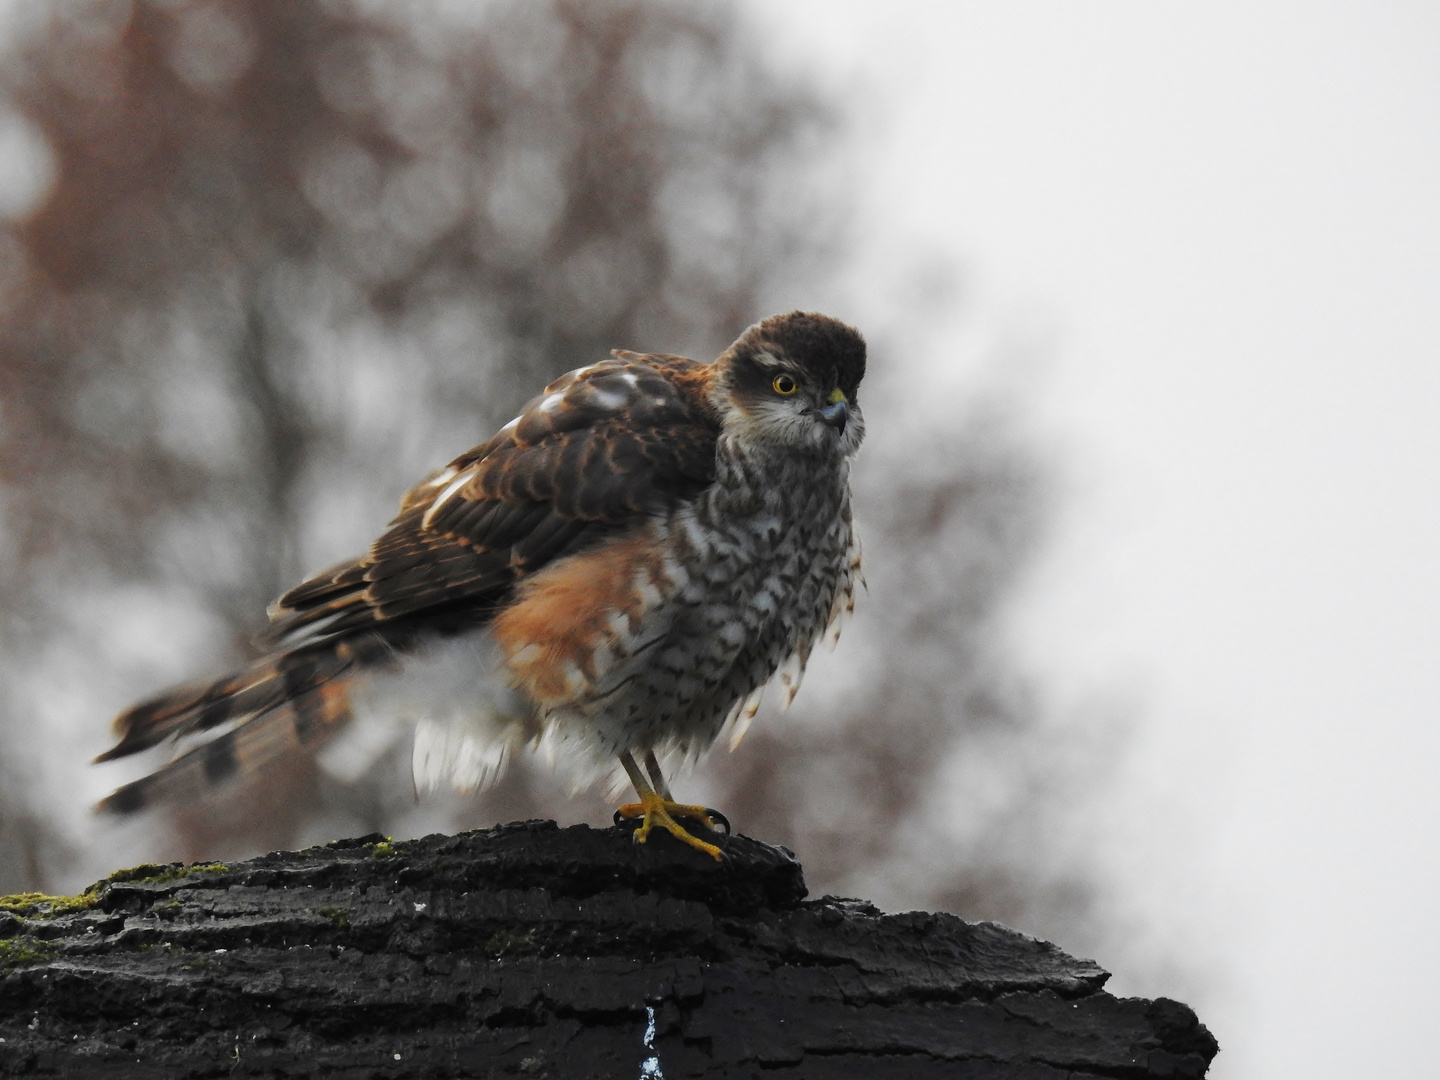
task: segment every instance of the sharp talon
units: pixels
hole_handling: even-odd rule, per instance
[[[641,802],[622,805],[615,812],[614,818],[617,824],[639,818],[640,822],[633,835],[633,842],[641,844],[646,843],[652,828],[660,827],[682,842],[720,861],[724,859],[720,848],[691,834],[675,819],[686,818],[701,822],[709,831],[712,827],[711,811],[704,807],[676,803],[650,791],[641,793]],[[722,815],[717,815],[724,824],[728,836],[729,825]]]
[[[644,803],[629,803],[622,805],[615,810],[612,819],[616,827],[622,827],[628,825],[635,829],[643,824],[647,808]]]
[[[732,831],[730,823],[728,819],[724,814],[717,810],[708,807],[704,810],[710,819],[713,827],[718,826],[723,829],[725,835],[731,835]]]

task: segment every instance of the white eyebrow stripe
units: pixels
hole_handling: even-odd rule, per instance
[[[467,483],[473,476],[469,469],[458,475],[436,498],[431,504],[422,519],[421,528],[429,528],[435,515],[442,506],[448,500]]]
[[[756,364],[767,374],[789,374],[802,384],[806,382],[805,372],[788,360],[783,360],[766,351],[762,351],[755,354],[753,358]]]
[[[788,360],[782,359],[767,351],[762,350],[754,354],[754,359],[757,364],[768,371],[782,371],[799,375],[799,369]]]

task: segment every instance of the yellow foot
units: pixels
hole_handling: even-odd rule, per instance
[[[652,791],[641,795],[641,802],[621,805],[616,812],[617,824],[620,819],[644,818],[634,835],[635,843],[645,843],[652,828],[659,825],[679,840],[719,861],[724,860],[721,848],[697,838],[685,829],[676,819],[687,818],[700,822],[705,829],[713,831],[717,827],[709,810],[702,806],[681,804],[667,800]]]

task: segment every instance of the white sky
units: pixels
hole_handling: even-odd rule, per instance
[[[1049,343],[1036,425],[1064,449],[1073,491],[1062,533],[1031,587],[1014,632],[1061,707],[1117,685],[1138,687],[1144,726],[1119,784],[1098,812],[1110,829],[1101,853],[1155,941],[1100,956],[1120,993],[1168,990],[1145,952],[1172,953],[1201,983],[1178,978],[1170,993],[1190,999],[1222,1043],[1216,1080],[1433,1077],[1440,952],[1440,722],[1440,8],[1437,4],[1031,2],[748,0],[753,15],[776,28],[776,52],[800,69],[820,65],[861,102],[862,140],[847,162],[862,187],[866,223],[856,281],[907,251],[947,253],[965,267],[965,315]],[[0,174],[4,199],[43,189],[43,171]],[[27,131],[0,125],[0,166],[18,159]],[[957,331],[953,349],[937,340],[936,365],[967,355]]]
[[[1144,728],[1112,806],[1111,860],[1133,899],[1191,968],[1213,976],[1191,998],[1224,1047],[1211,1075],[1221,1080],[1432,1076],[1440,962],[1440,783],[1440,43],[1440,5],[1420,3],[1172,3],[755,1],[751,10],[778,30],[777,51],[798,66],[819,62],[868,103],[859,167],[875,265],[907,245],[950,253],[967,268],[971,313],[1020,326],[1033,319],[1052,343],[1040,415],[1069,458],[1073,495],[1062,535],[1028,596],[1016,633],[1062,702],[1119,682],[1140,685]],[[1120,992],[1164,992],[1150,974],[1126,974],[1123,957],[1102,957]]]

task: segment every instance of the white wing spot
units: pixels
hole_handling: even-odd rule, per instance
[[[607,410],[617,410],[624,406],[629,400],[626,396],[612,391],[592,390],[591,400],[597,407]]]
[[[472,478],[470,471],[466,470],[457,475],[430,505],[422,519],[422,528],[429,528],[435,515],[442,506]]]
[[[552,393],[542,400],[537,409],[542,413],[549,413],[555,411],[564,402],[564,394],[559,392]]]

